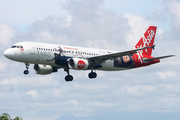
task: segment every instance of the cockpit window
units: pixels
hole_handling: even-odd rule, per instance
[[[11,48],[16,48],[16,46],[12,46]]]
[[[10,48],[19,48],[23,49],[23,46],[19,45],[15,45]]]

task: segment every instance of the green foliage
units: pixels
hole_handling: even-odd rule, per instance
[[[1,120],[11,120],[11,118],[9,114],[5,113],[3,113],[2,116]]]
[[[13,120],[22,120],[22,118],[18,117],[17,117]]]
[[[6,113],[3,113],[1,117],[0,115],[0,120],[24,120],[18,116],[14,118],[16,119],[11,119],[10,115]]]

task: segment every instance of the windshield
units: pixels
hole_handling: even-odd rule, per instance
[[[10,48],[19,48],[23,49],[23,46],[19,45],[14,45]]]

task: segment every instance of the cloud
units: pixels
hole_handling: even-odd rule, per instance
[[[7,46],[12,44],[13,37],[14,38],[15,38],[17,34],[17,31],[12,28],[9,24],[0,24],[0,43],[1,47],[0,49],[1,53],[3,49],[4,50]]]
[[[172,0],[167,0],[168,5],[167,6],[167,12],[170,16],[171,19],[169,23],[170,24],[171,32],[170,30],[171,34],[166,34],[168,35],[172,38],[169,38],[174,41],[179,41],[179,36],[180,24],[179,22],[180,18],[180,14],[179,16],[180,12],[179,13],[180,8],[179,10],[180,5],[180,1],[178,0],[174,0],[170,1]]]
[[[123,12],[119,9],[113,12],[104,7],[100,7],[107,1],[97,0],[72,0],[58,4],[59,11],[62,9],[67,12],[65,14],[58,12],[46,14],[42,7],[42,2],[35,5],[43,11],[43,16],[37,17],[39,13],[35,15],[30,15],[30,20],[32,24],[29,25],[29,30],[24,33],[18,32],[17,28],[12,27],[13,20],[5,24],[1,22],[0,25],[0,36],[3,40],[1,38],[0,42],[3,46],[0,50],[3,51],[14,43],[21,41],[31,41],[87,47],[115,50],[124,50],[131,49],[142,36],[149,25],[155,24],[151,21],[156,21],[158,28],[156,40],[157,48],[153,53],[156,56],[171,54],[176,54],[176,57],[162,60],[160,64],[132,70],[112,72],[96,71],[98,75],[97,79],[89,80],[87,76],[90,71],[78,71],[70,70],[70,72],[74,77],[74,81],[66,83],[63,77],[67,75],[61,68],[57,73],[46,76],[40,76],[33,73],[32,64],[30,67],[30,74],[27,76],[22,75],[25,68],[24,64],[18,63],[5,59],[3,55],[0,56],[0,78],[1,76],[0,85],[0,100],[2,104],[0,112],[4,112],[5,109],[8,113],[18,114],[21,118],[44,120],[54,119],[61,115],[69,113],[78,116],[87,116],[95,114],[99,114],[106,115],[107,113],[120,112],[138,112],[142,113],[147,112],[171,112],[173,113],[179,111],[179,87],[180,87],[178,74],[180,71],[178,66],[179,64],[179,31],[173,27],[177,25],[178,30],[178,20],[174,22],[173,18],[178,19],[178,13],[171,8],[171,4],[162,3],[163,7],[155,6],[153,7],[153,11],[149,9],[142,10],[141,6],[147,6],[147,2],[137,1],[135,5],[131,0],[133,6],[139,9],[136,11],[142,11],[136,13],[129,8],[128,12]],[[165,18],[163,9],[167,15],[172,17],[169,23],[174,23],[172,27],[168,22],[163,22],[163,18]],[[46,8],[57,10],[54,5],[49,4]],[[158,13],[153,16],[151,20],[148,17],[152,15],[154,11]],[[112,5],[117,5],[117,1],[111,1]],[[154,6],[148,0],[149,7]],[[172,4],[177,3],[177,1],[173,1]],[[155,17],[161,15],[158,19]],[[169,27],[160,27],[164,25]],[[33,7],[30,3],[31,9]],[[176,4],[175,8],[179,6]]]
[[[39,95],[38,94],[36,90],[32,90],[25,93],[27,93],[27,94],[32,96],[34,98],[38,98]]]
[[[180,2],[176,0],[172,0],[174,1],[171,1],[168,7],[168,10],[170,14],[172,14],[174,19],[172,20],[174,23],[174,25],[178,25],[176,26],[180,27],[180,22],[179,24],[180,18],[180,11],[179,13],[180,9]]]
[[[92,105],[96,107],[102,107],[100,108],[104,107],[102,108],[106,107],[104,108],[109,107],[107,108],[111,107],[114,107],[115,105],[111,103],[103,103],[97,102],[93,102]]]
[[[95,1],[91,1],[87,0],[89,1],[71,1],[67,2],[66,10],[71,12],[65,16],[67,17],[55,16],[48,16],[41,20],[39,20],[35,21],[31,27],[29,32],[26,34],[22,35],[19,39],[25,41],[31,40],[36,41],[43,42],[54,43],[77,46],[91,47],[109,49],[115,49],[115,48],[119,49],[119,45],[118,47],[116,43],[125,43],[125,41],[121,41],[121,39],[125,39],[125,35],[126,35],[129,29],[129,25],[127,23],[127,19],[126,19],[120,15],[104,10],[103,10],[98,7],[102,4],[102,0]],[[109,46],[109,44],[111,44],[114,46]]]
[[[130,85],[129,84],[122,86],[122,88],[118,89],[117,89],[115,94],[128,95],[129,96],[130,95],[135,96],[139,96],[153,93],[156,89],[157,91],[157,87],[156,86],[146,85]]]
[[[60,16],[58,15],[64,16],[66,13],[66,11],[59,6],[59,2],[63,3],[66,1],[64,0],[45,1],[41,0],[37,1],[36,0],[26,1],[17,0],[19,1],[12,1],[8,0],[6,1],[0,1],[0,15],[1,13],[0,19],[0,23],[10,23],[10,25],[11,25],[19,31],[22,32],[27,32],[29,28],[36,20],[40,20],[49,15],[51,15]],[[17,4],[20,3],[22,4]],[[10,3],[12,4],[9,4]]]
[[[2,73],[8,66],[8,64],[2,61],[0,61],[0,72]]]
[[[140,39],[144,34],[150,24],[145,18],[138,15],[127,13],[125,13],[123,17],[127,19],[128,21],[129,26],[131,27],[131,31],[128,32],[127,39],[126,41],[128,46],[132,48],[133,48]]]
[[[158,72],[157,75],[158,75],[160,79],[165,80],[168,78],[172,78],[176,77],[177,73],[173,71],[169,71],[167,72]]]
[[[60,97],[60,98],[64,96],[62,95],[65,95],[69,93],[70,89],[69,89],[66,87],[62,87],[58,89],[54,89],[53,93],[56,97]]]
[[[72,104],[76,106],[80,103],[76,100],[70,100],[70,102],[69,100],[70,104]]]

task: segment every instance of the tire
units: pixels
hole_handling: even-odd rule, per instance
[[[29,74],[29,72],[30,71],[26,70],[24,72],[25,75]]]
[[[73,81],[73,76],[71,75],[67,75],[65,78],[65,79],[67,82],[72,81]]]
[[[98,75],[94,72],[92,72],[88,74],[88,76],[90,79],[98,77],[96,76]]]

